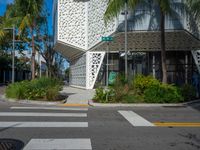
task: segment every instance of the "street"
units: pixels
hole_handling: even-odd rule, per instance
[[[81,150],[152,150],[196,150],[200,149],[200,105],[181,107],[67,107],[47,106],[43,106],[13,103],[4,102],[0,101],[0,149],[3,150],[15,144],[16,149],[22,149],[27,150],[31,149],[46,150],[52,149]]]

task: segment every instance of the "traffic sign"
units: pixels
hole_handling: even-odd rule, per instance
[[[109,36],[107,37],[102,37],[102,41],[113,41],[113,37]]]

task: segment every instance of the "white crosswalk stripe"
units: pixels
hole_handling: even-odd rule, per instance
[[[1,128],[4,127],[12,127],[14,128],[19,127],[17,128],[21,127],[25,127],[28,128],[33,127],[31,128],[40,127],[42,128],[47,127],[45,128],[49,127],[53,128],[54,127],[64,127],[62,128],[67,127],[88,127],[88,123],[86,122],[0,122],[0,126]]]
[[[37,116],[42,117],[87,117],[87,114],[85,113],[44,113],[38,112],[40,113],[28,112],[0,112],[0,116],[35,116],[39,117]]]
[[[46,110],[63,110],[78,111],[88,111],[88,108],[75,108],[61,107],[11,107],[9,108],[14,109],[29,110],[29,109],[32,110],[30,109],[37,110],[41,110],[39,109],[43,110],[41,109]]]
[[[135,113],[132,111],[118,111],[125,119],[129,121],[129,124],[130,122],[133,126],[140,127],[138,126],[142,127],[149,126],[151,127],[155,125],[145,119],[139,115]]]
[[[6,121],[2,120],[0,120],[0,128],[15,128],[16,131],[19,128],[42,128],[46,130],[45,128],[62,128],[59,130],[63,130],[63,128],[80,128],[84,129],[88,127],[88,123],[89,122],[80,120],[82,118],[86,119],[87,115],[86,111],[88,111],[88,108],[81,108],[75,107],[77,108],[70,107],[72,108],[66,107],[10,107],[10,109],[14,111],[10,112],[0,112],[0,118],[6,117]],[[67,137],[61,138],[45,138],[36,137],[35,136],[33,140],[30,136],[30,141],[25,145],[24,150],[79,150],[92,150],[92,146],[90,138],[65,138]],[[32,121],[26,121],[25,117],[29,117],[27,119]],[[20,116],[21,117],[20,121],[16,121]],[[14,112],[18,110],[21,110],[21,112]],[[68,118],[73,121],[73,122],[69,121],[68,122]],[[44,121],[41,121],[42,119],[40,118],[44,118]],[[74,122],[75,118],[77,121]],[[47,121],[50,119],[52,121]],[[15,121],[12,121],[14,119]],[[38,119],[39,118],[40,122]]]
[[[25,146],[24,150],[92,150],[91,142],[90,139],[33,139]]]

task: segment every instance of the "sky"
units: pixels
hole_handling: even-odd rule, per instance
[[[45,4],[47,8],[47,9],[49,12],[50,16],[48,18],[48,24],[50,33],[52,34],[53,30],[52,32],[52,10],[53,0],[45,0]],[[8,4],[13,3],[14,0],[0,0],[0,16],[2,16],[5,12],[7,3]]]

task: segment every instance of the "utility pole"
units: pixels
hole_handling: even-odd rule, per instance
[[[15,81],[15,27],[13,24],[13,30],[12,28],[13,32],[13,44],[12,57],[12,83],[16,82]]]
[[[107,54],[106,67],[106,87],[108,88],[109,72],[109,42],[107,42]]]
[[[128,26],[127,21],[128,9],[127,4],[128,6],[128,0],[125,0],[125,77],[126,81],[128,78],[128,68],[127,53],[127,43],[128,45],[127,40],[127,24]]]

